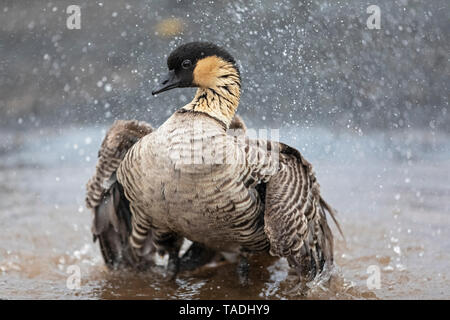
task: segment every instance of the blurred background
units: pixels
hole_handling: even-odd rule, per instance
[[[166,71],[166,58],[175,47],[189,41],[210,41],[223,46],[237,59],[241,70],[243,89],[239,112],[250,128],[281,128],[281,140],[298,148],[315,167],[326,199],[336,207],[347,238],[347,245],[337,236],[337,274],[330,290],[313,292],[312,298],[449,298],[450,288],[450,219],[450,109],[450,3],[446,0],[399,0],[391,1],[359,0],[282,0],[216,1],[212,0],[88,1],[1,0],[0,5],[0,226],[0,298],[82,297],[87,298],[141,297],[152,298],[298,298],[283,291],[289,284],[285,261],[268,266],[248,292],[228,283],[234,268],[225,267],[196,276],[185,276],[169,287],[152,278],[125,278],[105,273],[97,245],[92,243],[89,229],[91,216],[84,206],[84,186],[95,168],[96,154],[106,129],[116,119],[140,119],[157,126],[193,97],[195,89],[176,89],[154,97],[149,93]],[[67,267],[72,264],[82,266],[82,289],[73,291],[66,287]],[[66,25],[68,5],[79,5],[81,10],[81,30],[69,30]],[[366,285],[369,265],[377,265],[382,272],[380,289],[370,291]],[[381,16],[380,30],[368,30],[367,23],[369,5],[379,5]]]
[[[81,9],[81,30],[68,30],[66,8],[75,1],[2,0],[0,14],[0,76],[0,116],[2,125],[29,127],[43,124],[110,123],[113,118],[142,118],[146,110],[152,114],[152,120],[160,122],[193,95],[189,90],[171,92],[154,99],[149,93],[159,77],[166,71],[166,59],[171,50],[181,43],[197,40],[211,41],[227,47],[240,63],[244,87],[240,112],[253,120],[276,126],[283,122],[304,126],[321,124],[338,129],[345,127],[366,131],[374,128],[393,129],[416,127],[449,130],[449,84],[450,16],[448,0],[423,1],[413,0],[380,1],[381,30],[368,30],[366,9],[373,1],[304,1],[295,0],[273,1],[187,1],[181,0],[157,1],[78,1]]]

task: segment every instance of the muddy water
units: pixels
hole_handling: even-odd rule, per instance
[[[230,261],[208,266],[193,273],[181,274],[174,283],[161,280],[162,266],[143,274],[109,272],[104,267],[98,247],[92,241],[90,230],[91,214],[84,207],[84,186],[95,165],[96,152],[102,137],[101,128],[66,129],[43,129],[26,133],[0,132],[0,298],[51,299],[118,299],[319,299],[450,298],[450,146],[448,137],[426,132],[404,132],[393,136],[379,133],[360,135],[349,133],[336,135],[320,129],[308,130],[293,130],[282,132],[281,139],[299,148],[314,165],[325,197],[339,212],[339,217],[346,236],[346,243],[336,234],[336,265],[329,283],[319,283],[305,296],[299,296],[294,289],[296,283],[289,274],[286,260],[253,261],[251,273],[251,285],[244,289],[238,284],[234,263]],[[80,288],[71,289],[67,286],[68,268],[73,265],[79,267],[81,278]],[[380,271],[380,284],[378,289],[366,284],[372,268]]]

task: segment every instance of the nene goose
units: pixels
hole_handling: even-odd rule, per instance
[[[204,42],[192,42],[180,46],[169,55],[167,62],[169,72],[161,87],[152,92],[154,95],[174,88],[197,87],[197,91],[192,101],[177,111],[155,131],[145,123],[134,121],[118,121],[111,128],[101,146],[96,173],[88,184],[87,205],[94,210],[93,235],[98,238],[106,264],[111,267],[130,266],[134,268],[148,268],[153,253],[168,254],[167,275],[173,279],[180,270],[192,269],[209,261],[215,252],[237,252],[240,257],[238,268],[239,279],[245,283],[248,275],[248,256],[254,253],[269,253],[274,256],[285,257],[303,282],[309,281],[333,264],[333,235],[326,218],[326,210],[334,218],[334,210],[322,199],[312,167],[297,150],[279,142],[245,138],[241,135],[231,135],[226,132],[231,127],[245,129],[245,124],[235,116],[241,93],[241,76],[235,60],[226,50],[213,44]],[[194,242],[181,258],[179,252],[184,237]]]

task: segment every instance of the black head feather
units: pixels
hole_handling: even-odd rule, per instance
[[[236,63],[234,59],[225,49],[214,44],[209,42],[191,42],[182,45],[175,49],[169,56],[167,60],[167,63],[169,70],[175,70],[181,67],[181,64],[186,60],[190,60],[195,67],[196,62],[201,59],[210,56],[216,56],[222,58],[222,59],[231,63],[237,68]]]
[[[159,87],[152,91],[152,94],[157,94],[174,88],[191,87],[198,86],[193,83],[194,70],[198,61],[207,57],[216,56],[226,61],[232,63],[238,74],[239,74],[239,70],[233,57],[224,49],[210,42],[191,42],[182,45],[175,49],[169,56],[167,60],[167,64],[170,71]]]

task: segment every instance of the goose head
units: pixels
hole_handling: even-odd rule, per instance
[[[196,87],[204,89],[212,89],[222,86],[224,81],[220,80],[229,77],[234,77],[236,81],[240,84],[240,77],[239,70],[233,57],[224,49],[212,43],[206,42],[191,42],[182,45],[172,51],[167,60],[167,65],[169,70],[167,75],[161,82],[160,86],[152,91],[153,95],[176,88],[191,87]]]
[[[233,57],[224,49],[214,44],[207,42],[192,42],[180,46],[173,51],[169,56],[167,60],[167,64],[169,71],[167,76],[161,83],[159,87],[152,92],[153,95],[176,88],[189,87],[199,87],[193,100],[181,109],[207,114],[224,124],[224,128],[229,128],[239,103],[241,90],[240,75],[239,70]]]

